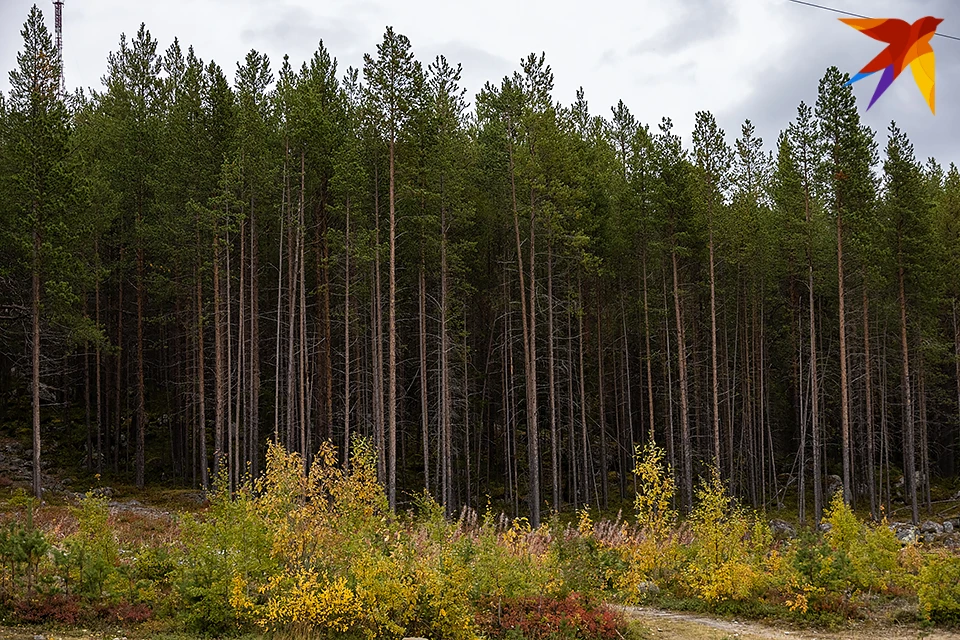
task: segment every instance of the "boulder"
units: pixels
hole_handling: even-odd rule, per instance
[[[654,582],[648,581],[643,581],[637,584],[637,592],[642,595],[655,595],[659,594],[660,590],[658,586]]]
[[[783,520],[778,519],[770,520],[770,528],[774,538],[778,540],[791,539],[796,537],[796,529],[789,523]]]
[[[115,492],[110,486],[104,486],[93,489],[91,493],[95,497],[112,498]]]
[[[943,524],[943,533],[949,534],[954,532],[954,525],[952,521],[946,520]]]
[[[831,531],[832,529],[832,524],[828,522],[822,522],[818,527],[818,531],[825,533]]]
[[[917,540],[917,535],[918,531],[916,527],[908,524],[893,524],[895,535],[900,542],[905,545],[911,544]]]
[[[942,525],[934,521],[929,520],[923,522],[920,527],[921,532],[925,534],[940,534],[944,533],[944,529]]]

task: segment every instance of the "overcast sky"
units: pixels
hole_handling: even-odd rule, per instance
[[[488,80],[498,83],[530,52],[543,52],[555,75],[555,100],[571,104],[578,86],[583,86],[593,114],[609,116],[611,106],[622,98],[638,119],[655,129],[663,116],[670,116],[688,145],[695,111],[711,110],[732,141],[746,118],[752,119],[769,150],[802,101],[815,102],[818,80],[830,64],[853,75],[884,46],[838,21],[838,15],[780,0],[575,0],[482,0],[476,3],[435,0],[159,0],[64,0],[65,79],[68,87],[100,87],[108,52],[116,49],[121,32],[132,36],[143,21],[163,50],[177,37],[184,48],[191,44],[203,61],[215,60],[232,76],[238,62],[252,48],[269,54],[274,72],[288,53],[295,68],[312,54],[321,38],[338,61],[341,73],[350,65],[361,67],[363,52],[374,52],[387,24],[410,38],[416,56],[426,65],[439,54],[463,65],[463,81],[471,98]],[[932,115],[908,70],[868,112],[863,112],[877,84],[872,77],[854,85],[864,121],[875,129],[882,150],[891,118],[910,136],[921,159],[934,155],[944,164],[960,161],[957,145],[960,115],[960,42],[936,36],[932,41],[937,57],[937,116]],[[960,36],[960,3],[955,0],[825,0],[819,3],[874,17],[897,17],[911,22],[928,14],[945,19],[939,32]],[[22,43],[20,32],[32,0],[0,0],[0,70],[12,70]],[[53,6],[50,0],[38,3],[53,32]],[[3,72],[0,90],[7,91],[10,83]]]

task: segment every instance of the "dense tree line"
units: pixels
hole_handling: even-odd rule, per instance
[[[330,438],[347,461],[353,435],[371,437],[392,508],[427,489],[452,513],[493,500],[538,524],[543,510],[615,503],[632,495],[634,446],[653,439],[665,447],[678,481],[680,507],[691,509],[695,476],[714,472],[754,506],[797,502],[802,519],[821,517],[828,473],[842,477],[845,499],[878,514],[906,504],[913,519],[932,501],[931,479],[955,476],[960,415],[960,170],[918,160],[907,137],[892,123],[884,141],[861,121],[847,76],[828,68],[814,105],[801,104],[769,154],[748,120],[732,147],[712,114],[700,111],[688,145],[667,117],[654,127],[639,123],[621,101],[606,117],[592,113],[582,89],[569,107],[554,100],[552,71],[543,54],[526,57],[513,75],[485,85],[471,105],[460,82],[460,67],[441,56],[423,65],[408,39],[390,28],[361,68],[341,69],[323,45],[297,69],[286,56],[275,73],[267,56],[252,50],[231,74],[174,41],[163,53],[144,25],[109,56],[101,90],[66,94],[59,85],[59,60],[38,8],[28,16],[9,96],[0,95],[0,385],[12,427],[30,415],[34,445],[34,488],[39,496],[41,444],[82,449],[87,468],[100,474],[207,487],[222,473],[232,485],[260,472],[268,441],[309,455]]]

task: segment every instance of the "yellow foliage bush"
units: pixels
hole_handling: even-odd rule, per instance
[[[736,500],[728,495],[718,472],[713,472],[709,480],[702,478],[697,493],[697,504],[690,518],[693,528],[694,540],[690,547],[689,564],[686,573],[686,582],[692,595],[713,603],[725,600],[745,600],[759,595],[765,585],[767,576],[764,565],[772,540],[769,530],[757,517],[740,506]]]

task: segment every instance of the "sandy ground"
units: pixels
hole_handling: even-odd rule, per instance
[[[678,613],[643,607],[621,607],[624,611],[637,620],[650,631],[649,636],[656,640],[725,640],[733,638],[745,640],[887,640],[912,640],[922,638],[930,640],[960,640],[960,634],[937,630],[921,630],[913,626],[889,626],[865,625],[834,632],[808,629],[796,629],[769,626],[764,624],[716,618],[699,614]]]

